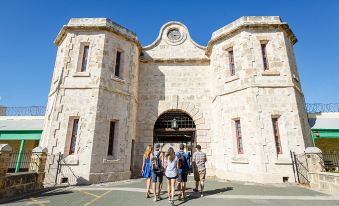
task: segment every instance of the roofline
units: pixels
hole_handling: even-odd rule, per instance
[[[187,32],[187,36],[190,41],[197,47],[201,49],[205,50],[208,48],[205,46],[203,46],[194,41],[191,37],[189,33],[189,31],[187,27],[182,23],[178,21],[170,21],[166,23],[160,28],[159,33],[157,37],[152,43],[148,45],[143,47],[142,49],[145,50],[149,50],[157,46],[157,45],[161,40],[162,35],[166,28],[167,27],[175,24],[180,25],[185,28],[185,29]]]
[[[233,35],[235,33],[243,30],[250,29],[257,29],[273,27],[273,28],[280,29],[286,33],[292,44],[294,44],[298,41],[296,37],[286,22],[282,22],[279,16],[267,16],[269,17],[261,16],[256,16],[252,17],[248,16],[243,16],[218,30],[214,32],[213,32],[211,40],[208,42],[206,54],[209,56],[210,55],[212,51],[212,47],[217,43],[223,39]],[[255,20],[255,18],[262,18],[259,20]],[[254,20],[247,20],[249,19],[253,18],[252,19]],[[265,17],[267,20],[269,21],[265,21]]]
[[[107,18],[72,18],[67,25],[64,25],[59,32],[55,40],[54,41],[55,46],[59,46],[65,37],[68,32],[73,31],[107,31],[115,34],[118,35],[128,41],[132,42],[136,44],[140,52],[141,52],[141,45],[135,33],[118,24]],[[95,20],[101,21],[98,23],[94,22],[94,24],[91,22],[89,23],[85,21],[97,21]]]

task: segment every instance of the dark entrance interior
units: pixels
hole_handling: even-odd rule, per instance
[[[186,113],[181,111],[175,110],[171,110],[166,112],[159,116],[155,124],[154,129],[154,143],[159,143],[164,146],[167,145],[178,145],[181,143],[185,143],[187,150],[192,152],[192,148],[195,143],[196,126],[192,118]]]

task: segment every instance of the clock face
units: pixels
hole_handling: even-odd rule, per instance
[[[180,39],[181,35],[181,34],[178,29],[171,29],[168,33],[167,35],[170,40],[175,40],[173,41]]]

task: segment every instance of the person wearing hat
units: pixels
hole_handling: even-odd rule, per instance
[[[157,144],[156,143],[154,152],[151,155],[151,162],[152,174],[151,176],[153,187],[154,201],[160,200],[160,194],[162,189],[163,175],[163,166],[164,158],[163,154],[160,150],[161,147],[160,144]],[[156,185],[157,181],[159,181],[158,189],[158,193],[157,194]]]
[[[205,163],[207,160],[206,155],[205,153],[201,151],[201,147],[200,145],[196,145],[196,149],[197,151],[193,154],[192,161],[194,176],[195,182],[196,180],[196,185],[195,189],[193,189],[194,192],[198,192],[198,188],[200,184],[201,192],[201,197],[203,197],[204,183],[205,178],[206,174],[206,170]]]

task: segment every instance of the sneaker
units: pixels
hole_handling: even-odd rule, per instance
[[[202,192],[201,193],[201,197],[203,197],[204,196]]]
[[[155,203],[157,201],[157,197],[154,197],[153,200]]]
[[[197,191],[199,190],[194,188],[193,191],[195,192],[199,192]]]

